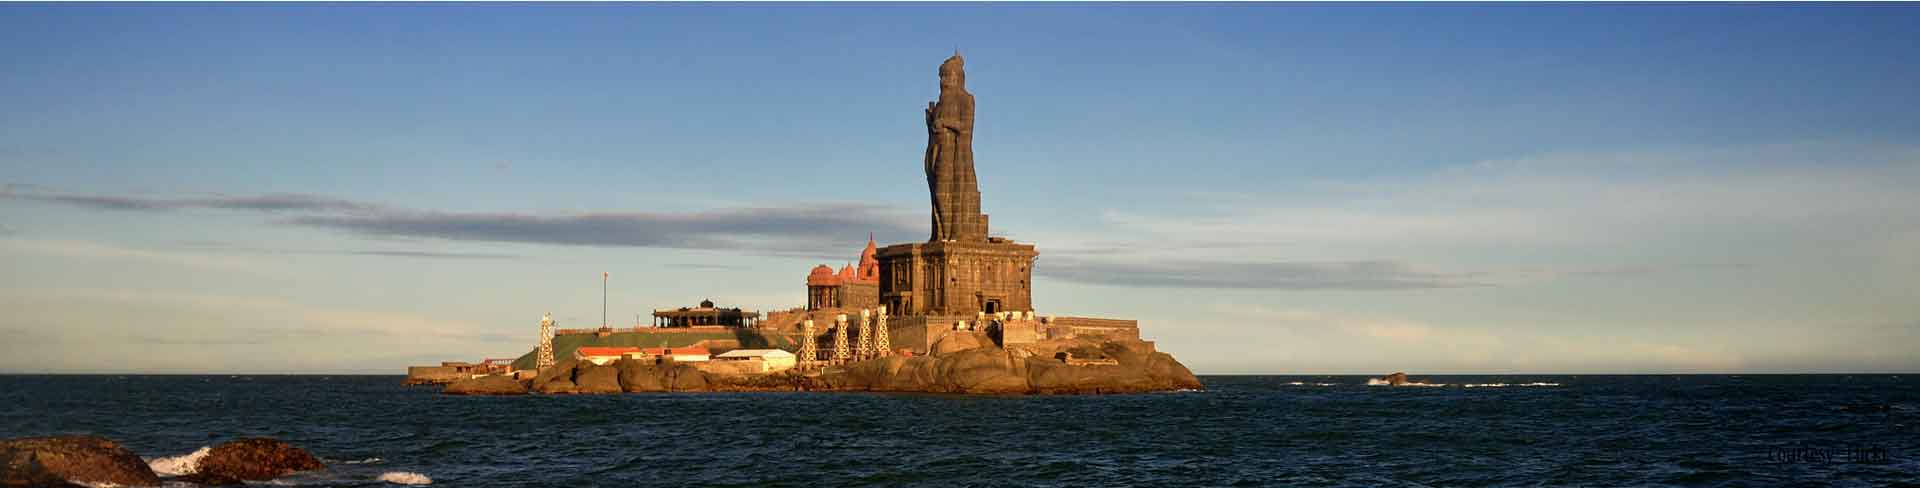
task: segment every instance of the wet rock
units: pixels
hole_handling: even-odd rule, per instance
[[[237,484],[247,481],[261,481],[270,480],[298,472],[322,469],[326,466],[305,450],[272,438],[245,438],[214,446],[207,455],[201,458],[194,473],[181,477],[181,480],[202,484],[215,485]]]
[[[508,376],[494,375],[477,378],[455,381],[443,389],[442,393],[452,395],[523,395],[528,393],[527,385]]]
[[[75,485],[52,473],[39,463],[36,452],[21,450],[0,450],[0,487],[77,487],[83,485]]]
[[[1394,386],[1400,386],[1409,383],[1406,373],[1402,372],[1397,372],[1388,375],[1382,379],[1389,385]]]
[[[161,480],[140,457],[113,441],[97,436],[60,436],[11,439],[0,442],[0,481],[6,486],[71,486],[75,483],[110,484],[125,486],[157,486]]]

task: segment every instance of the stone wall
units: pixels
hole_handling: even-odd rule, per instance
[[[907,349],[911,350],[917,355],[923,355],[929,352],[933,343],[952,331],[955,322],[959,320],[974,320],[971,316],[919,316],[889,317],[889,339],[894,350]]]
[[[405,384],[434,384],[447,383],[472,377],[473,373],[469,371],[464,371],[460,368],[449,366],[409,366]]]
[[[1025,344],[1035,342],[1041,339],[1043,335],[1042,325],[1036,320],[1010,320],[1003,322],[1001,336],[1002,345]]]
[[[875,309],[879,307],[879,285],[875,283],[865,283],[853,282],[841,284],[838,288],[840,309],[853,310],[855,314],[859,309]]]
[[[1111,340],[1140,340],[1140,335],[1137,320],[1095,318],[1085,317],[1053,317],[1046,325],[1047,337],[1053,339],[1069,339],[1079,337],[1101,337]]]

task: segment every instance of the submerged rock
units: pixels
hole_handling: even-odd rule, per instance
[[[214,446],[207,455],[201,458],[194,473],[181,477],[184,481],[214,485],[237,484],[247,481],[266,481],[302,471],[317,470],[325,467],[320,461],[305,450],[275,439],[265,438],[245,438]]]
[[[139,456],[115,442],[99,436],[59,436],[12,439],[0,442],[0,486],[73,486],[77,483],[129,486],[157,486],[161,480]]]
[[[456,381],[443,388],[442,393],[452,395],[523,395],[528,393],[527,385],[508,376],[496,375]]]

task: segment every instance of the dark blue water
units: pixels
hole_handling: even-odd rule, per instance
[[[1593,485],[1769,486],[1786,484],[1913,485],[1920,476],[1920,377],[1885,375],[1766,375],[1758,376],[1438,376],[1436,388],[1367,386],[1365,377],[1203,376],[1210,391],[1116,396],[1008,397],[834,393],[692,394],[492,398],[439,396],[434,388],[399,386],[399,376],[0,376],[0,437],[94,433],[121,441],[146,457],[178,456],[238,436],[273,436],[307,448],[333,465],[327,472],[285,480],[299,485],[376,486],[382,473],[419,473],[441,486],[784,485],[976,485],[1372,486]],[[1461,386],[1505,382],[1506,388]]]

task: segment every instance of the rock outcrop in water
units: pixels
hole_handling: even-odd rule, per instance
[[[1384,377],[1382,380],[1392,386],[1400,386],[1410,383],[1405,372],[1395,372]]]
[[[60,436],[11,439],[0,441],[0,487],[122,486],[127,487],[160,486],[163,482],[147,461],[114,441],[99,436]],[[206,485],[231,485],[254,481],[268,481],[298,472],[322,469],[326,466],[304,449],[270,438],[247,438],[224,443],[207,450],[184,475],[170,480]]]
[[[657,363],[626,359],[604,366],[578,361],[564,361],[537,376],[527,387],[515,382],[493,381],[502,393],[484,393],[477,380],[454,384],[445,391],[450,394],[515,394],[506,390],[532,391],[550,394],[574,394],[638,392],[763,391],[864,391],[987,394],[1081,394],[1146,392],[1204,388],[1192,372],[1168,354],[1154,351],[1149,343],[1132,341],[1064,340],[1025,344],[1010,348],[994,347],[990,339],[957,334],[941,341],[932,356],[878,358],[809,372],[791,371],[764,375],[737,375],[708,373],[691,364]]]
[[[322,469],[326,466],[304,449],[271,438],[244,438],[214,446],[207,455],[199,460],[196,471],[179,479],[207,485],[224,485],[241,484],[247,481],[266,481],[298,472]]]
[[[0,442],[0,486],[60,487],[74,486],[78,483],[129,486],[157,486],[162,481],[139,456],[113,441],[97,436],[24,437]]]

